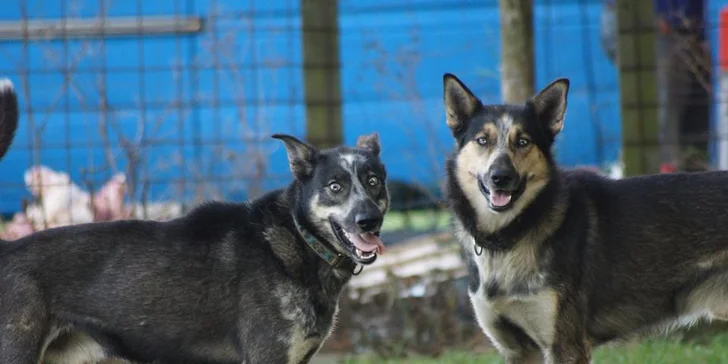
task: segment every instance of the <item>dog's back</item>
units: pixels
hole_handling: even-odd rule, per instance
[[[281,207],[270,201],[277,196],[271,195],[254,205],[213,203],[202,206],[184,217],[165,222],[133,220],[68,226],[41,231],[11,243],[1,256],[5,259],[0,269],[0,292],[26,292],[30,295],[42,291],[43,295],[54,302],[52,316],[57,327],[50,337],[63,334],[67,329],[88,327],[85,334],[94,340],[84,340],[84,351],[95,346],[108,353],[139,360],[160,356],[182,360],[191,357],[217,357],[223,362],[237,355],[234,332],[239,319],[255,321],[256,317],[238,307],[241,293],[254,302],[268,299],[271,280],[280,279],[270,248],[258,226],[268,219],[275,219],[272,211]],[[7,297],[2,302],[12,310],[23,310],[37,317],[47,315],[40,303],[31,305],[21,297]],[[68,360],[73,353],[67,346],[55,345],[47,357]],[[160,341],[152,348],[141,344],[154,338],[178,337],[183,327],[186,342]],[[256,315],[267,317],[278,313],[278,305],[270,301],[269,312],[257,311]],[[266,335],[265,323],[260,321],[259,334]],[[215,343],[208,346],[199,346],[205,342]],[[256,214],[250,214],[250,206],[256,210]],[[97,327],[99,322],[105,323],[103,328]]]
[[[720,314],[720,302],[728,301],[728,286],[716,283],[718,279],[728,279],[728,232],[725,228],[728,223],[728,171],[719,171],[641,176],[615,180],[587,171],[564,171],[562,175],[563,185],[569,197],[568,210],[564,223],[553,246],[555,260],[552,264],[568,275],[581,277],[583,292],[589,292],[589,335],[598,343],[636,334],[648,334],[655,330],[665,331],[705,315],[712,317]],[[578,245],[562,243],[577,240],[583,241]],[[571,239],[581,235],[584,239]]]

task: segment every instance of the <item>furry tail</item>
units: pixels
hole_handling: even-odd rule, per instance
[[[17,96],[12,82],[6,78],[0,78],[0,161],[4,157],[13,141],[18,124],[19,110]]]

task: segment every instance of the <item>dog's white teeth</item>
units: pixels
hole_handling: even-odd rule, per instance
[[[358,258],[367,259],[372,257],[377,254],[377,250],[375,250],[371,252],[364,252],[357,248],[355,248],[355,252]]]

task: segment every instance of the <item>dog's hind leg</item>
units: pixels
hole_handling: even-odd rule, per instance
[[[33,280],[11,274],[0,279],[0,334],[0,363],[7,364],[38,364],[48,329],[48,315],[44,305],[44,300],[38,288]]]
[[[709,276],[697,285],[686,291],[686,294],[677,297],[677,306],[681,315],[688,317],[699,317],[704,316],[711,320],[715,320],[728,321],[728,272],[722,272],[717,274],[713,274]]]

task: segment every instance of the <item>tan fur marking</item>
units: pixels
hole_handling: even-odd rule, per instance
[[[61,347],[52,344],[45,349],[43,354],[41,364],[65,364],[88,363],[98,363],[103,361],[107,357],[102,346],[85,333],[76,331],[76,332],[67,333],[63,338],[63,343],[57,342]],[[62,332],[59,331],[50,337],[49,343],[53,340],[57,339]]]
[[[531,289],[539,289],[545,277],[540,274],[538,261],[539,257],[539,253],[538,244],[532,244],[527,241],[529,236],[534,234],[530,234],[511,249],[505,252],[494,252],[484,251],[481,256],[475,256],[475,262],[479,269],[480,280],[482,283],[493,281],[497,282],[500,287],[507,289],[520,282],[529,281]],[[469,245],[474,243],[471,236]]]
[[[697,263],[698,268],[703,269],[710,269],[716,267],[724,267],[728,266],[728,251],[724,251],[722,252],[716,253],[705,257],[705,258]]]
[[[306,339],[309,333],[304,323],[311,318],[315,314],[306,303],[309,299],[309,292],[291,285],[286,285],[276,289],[274,293],[279,300],[280,307],[284,318],[292,323],[292,328],[288,335],[285,335],[280,339],[288,344],[288,363],[293,364],[299,363],[311,349],[318,348],[328,335],[325,332],[326,337],[313,337]]]
[[[496,126],[494,124],[490,123],[486,123],[485,125],[484,123],[483,131],[479,132],[476,134],[476,138],[483,136],[484,137],[488,138],[489,141],[495,141],[497,138],[498,134],[498,130]]]
[[[527,137],[530,141],[530,139],[527,134],[524,133],[521,126],[520,125],[516,125],[514,126],[508,130],[508,138],[510,143],[514,145],[515,145],[518,138],[521,137]]]
[[[499,344],[498,333],[491,328],[498,318],[502,316],[506,317],[521,328],[527,335],[533,339],[542,350],[548,350],[554,342],[556,322],[558,310],[558,293],[554,290],[548,289],[534,295],[519,297],[499,297],[492,301],[488,301],[483,294],[474,294],[470,296],[477,319],[484,332],[505,356],[513,356],[519,354],[513,352]]]
[[[685,305],[684,314],[688,316],[703,316],[709,319],[728,320],[728,274],[715,275],[693,290],[685,301]]]

